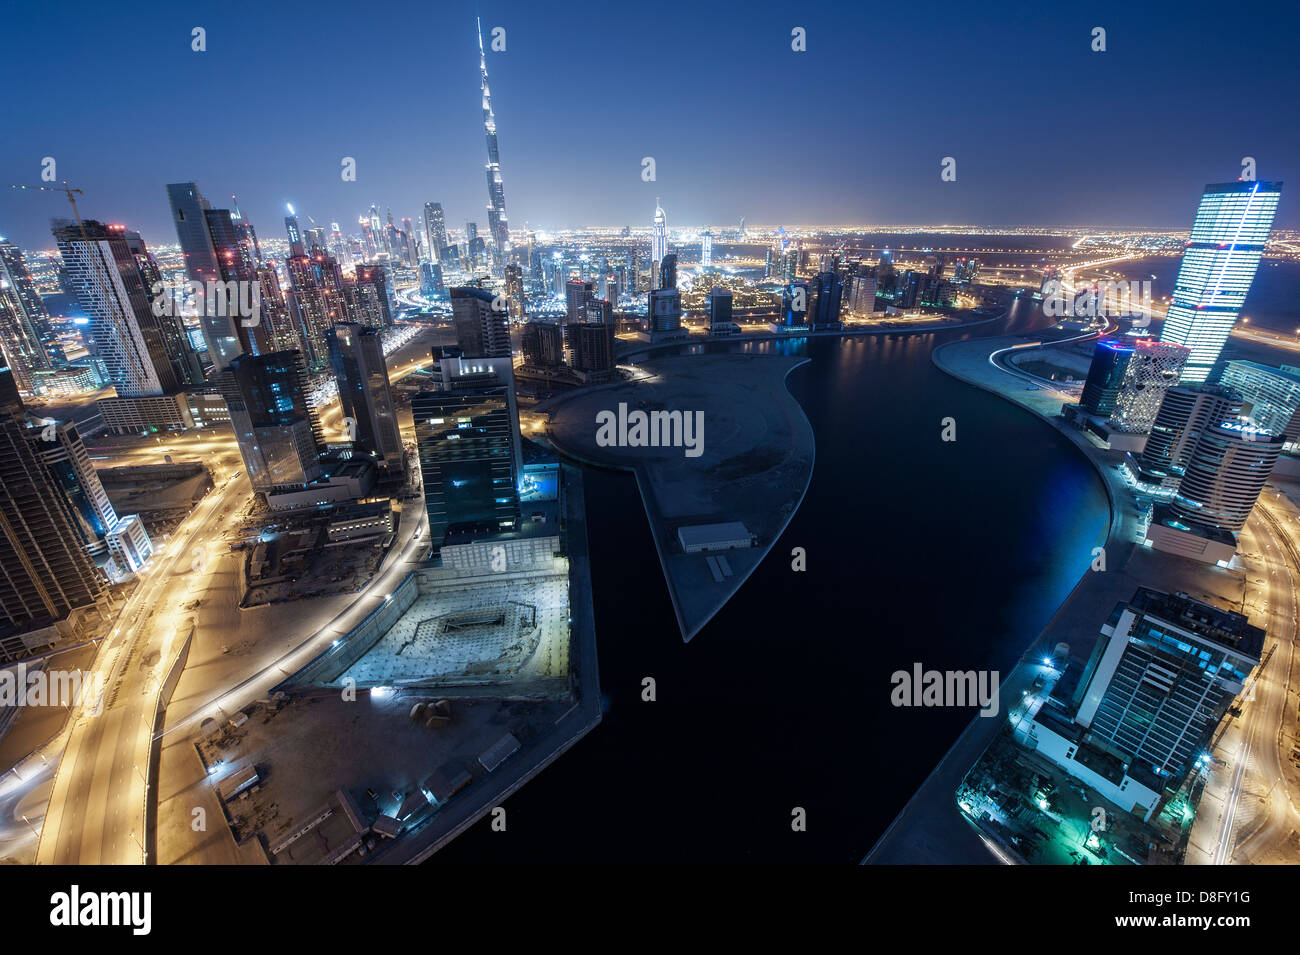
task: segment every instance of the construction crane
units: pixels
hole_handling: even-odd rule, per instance
[[[84,194],[82,189],[69,187],[65,179],[61,186],[41,185],[15,185],[11,184],[10,188],[24,190],[52,191],[65,193],[72,208],[73,212],[84,238],[86,234],[85,228],[74,198],[74,194]]]

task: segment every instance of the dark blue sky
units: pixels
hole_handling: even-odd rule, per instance
[[[1259,178],[1286,180],[1278,226],[1300,228],[1300,62],[1293,50],[1300,17],[1295,4],[998,3],[716,2],[529,3],[483,3],[484,28],[506,27],[507,51],[489,54],[508,212],[513,226],[646,224],[660,194],[671,225],[704,224],[894,223],[1071,224],[1188,228],[1203,184],[1237,178],[1243,155],[1256,157]],[[280,235],[284,200],[320,222],[339,221],[348,232],[371,202],[414,217],[427,198],[443,202],[450,226],[487,222],[473,2],[88,3],[80,1],[6,6],[0,46],[7,82],[0,182],[38,183],[42,156],[56,157],[59,176],[84,189],[83,214],[139,228],[150,242],[174,242],[163,184],[192,178],[218,206],[235,192],[261,234]],[[28,247],[49,247],[48,218],[68,211],[62,196],[19,193],[0,189],[0,231]],[[207,53],[190,51],[191,27],[207,28]],[[957,158],[957,182],[940,182],[940,159]],[[357,158],[358,182],[340,181],[343,156]],[[1090,51],[1092,27],[1106,27],[1108,52]],[[656,157],[658,182],[641,181],[641,157]],[[790,32],[806,27],[808,51],[791,52]]]

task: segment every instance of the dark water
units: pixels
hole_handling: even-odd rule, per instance
[[[585,474],[605,722],[508,801],[508,832],[494,832],[482,821],[435,857],[436,862],[618,861],[689,862],[741,860],[856,862],[864,855],[965,725],[970,711],[897,709],[889,705],[890,674],[920,660],[926,667],[1009,670],[1085,570],[1108,520],[1104,492],[1088,462],[1049,426],[1003,401],[951,379],[931,365],[929,351],[945,336],[891,337],[785,344],[812,359],[789,380],[817,435],[817,458],[810,491],[781,540],[727,607],[687,646],[680,638],[633,478],[602,472]],[[1037,321],[1027,306],[979,334],[1030,328]],[[808,572],[792,573],[789,552],[794,545],[807,548]],[[940,419],[956,417],[958,441],[940,442]],[[658,701],[640,702],[644,676],[657,679]],[[792,807],[807,810],[808,831],[791,832]]]

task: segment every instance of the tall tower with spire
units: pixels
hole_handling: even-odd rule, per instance
[[[509,248],[508,222],[504,201],[502,178],[500,168],[495,118],[492,107],[481,28],[481,18],[477,18],[480,53],[482,103],[488,158],[486,173],[489,195],[487,210],[490,234],[497,248],[497,255],[500,256]]]
[[[651,246],[652,288],[658,288],[660,284],[659,279],[662,262],[667,253],[667,239],[666,216],[657,196],[655,210],[652,222]]]

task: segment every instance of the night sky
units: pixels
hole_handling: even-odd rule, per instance
[[[487,55],[498,122],[506,202],[512,226],[646,225],[659,194],[672,226],[842,223],[1021,224],[1188,228],[1203,184],[1237,178],[1243,155],[1257,158],[1259,178],[1286,181],[1277,227],[1300,228],[1300,59],[1293,55],[1300,5],[1100,3],[950,4],[649,2],[602,4],[495,2],[481,6],[484,28],[505,27],[507,50]],[[192,178],[218,207],[235,192],[260,234],[281,236],[285,200],[323,224],[338,220],[348,232],[370,204],[415,218],[426,200],[442,201],[452,229],[473,218],[486,233],[486,194],[473,2],[270,3],[33,3],[6,6],[0,44],[7,81],[0,183],[38,183],[42,156],[56,157],[58,177],[84,189],[83,214],[136,227],[150,243],[175,243],[163,184]],[[61,195],[24,193],[0,189],[0,232],[29,248],[51,247],[48,219],[68,214]],[[1107,53],[1090,51],[1092,27],[1107,28]],[[957,158],[957,182],[940,182],[940,160]],[[207,29],[207,53],[190,51],[193,26]],[[343,156],[357,159],[357,183],[339,178]],[[791,51],[791,29],[807,29],[807,53]],[[643,156],[657,160],[657,183],[640,179]]]

